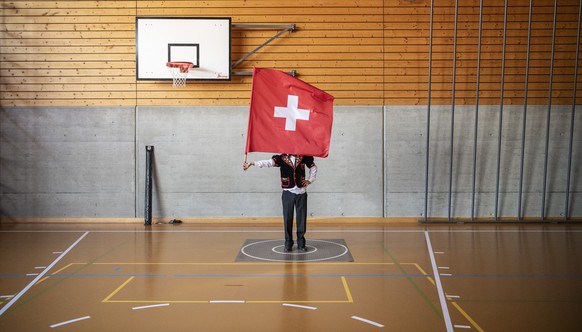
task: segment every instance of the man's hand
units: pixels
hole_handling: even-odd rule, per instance
[[[305,187],[311,184],[312,183],[308,180],[304,179],[302,182],[302,185]]]
[[[254,162],[249,162],[251,163],[244,162],[242,166],[244,171],[248,170],[253,164],[254,166]]]

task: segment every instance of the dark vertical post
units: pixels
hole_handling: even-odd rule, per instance
[[[431,102],[431,94],[432,72],[432,49],[433,43],[432,39],[433,35],[433,14],[434,0],[431,0],[430,16],[429,41],[429,56],[428,79],[428,90],[427,113],[426,136],[426,150],[425,173],[425,194],[424,217],[425,221],[429,220],[428,219],[428,210],[429,170],[429,158],[430,128]]]
[[[146,146],[146,161],[145,184],[145,202],[144,207],[145,205],[144,218],[144,225],[152,225],[152,162],[153,158],[154,146]]]
[[[553,86],[553,73],[555,53],[556,32],[557,18],[557,0],[554,0],[554,9],[553,26],[552,43],[549,84],[548,103],[546,125],[545,150],[544,164],[543,183],[542,190],[541,213],[541,219],[544,220],[546,216],[545,207],[546,203],[547,181],[548,166],[549,152],[550,128],[551,114],[552,100]]]
[[[564,216],[565,220],[569,220],[569,210],[570,188],[571,174],[572,156],[573,148],[574,126],[575,119],[576,101],[577,92],[578,72],[579,64],[580,44],[580,40],[582,25],[581,23],[582,19],[582,1],[579,5],[578,21],[576,55],[576,60],[574,72],[573,93],[571,116],[570,127],[570,133],[568,149],[567,177],[566,181],[565,200],[565,207]]]
[[[524,103],[522,125],[522,140],[521,151],[520,174],[519,185],[518,204],[517,219],[521,221],[522,215],[522,196],[523,188],[524,166],[525,149],[526,129],[527,112],[528,100],[528,86],[530,57],[531,43],[532,19],[532,14],[533,0],[530,0],[529,8],[528,31],[527,50],[526,57],[525,80]]]
[[[473,163],[472,189],[471,210],[471,220],[474,221],[475,217],[475,207],[476,185],[477,153],[478,131],[479,109],[480,76],[481,64],[481,55],[482,33],[483,9],[483,0],[480,0],[479,30],[477,60],[476,92],[475,108],[474,129]]]
[[[455,113],[455,103],[456,81],[456,67],[457,63],[456,58],[457,54],[457,37],[458,15],[458,6],[459,8],[458,0],[456,0],[455,3],[454,33],[453,53],[452,84],[452,101],[451,110],[450,151],[449,176],[448,206],[448,220],[451,221],[452,201],[452,191],[453,169],[454,145],[454,135]]]
[[[506,50],[507,32],[508,0],[505,0],[504,19],[503,38],[502,61],[501,70],[500,103],[499,121],[498,134],[497,157],[496,180],[495,203],[494,217],[496,221],[499,216],[499,199],[500,177],[501,152],[501,148],[503,128],[504,95],[505,70],[506,60]]]

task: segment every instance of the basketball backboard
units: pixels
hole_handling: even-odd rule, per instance
[[[136,80],[172,80],[172,77],[166,66],[166,62],[177,61],[193,62],[195,69],[191,70],[188,79],[193,80],[231,80],[231,18],[168,17],[136,17]]]

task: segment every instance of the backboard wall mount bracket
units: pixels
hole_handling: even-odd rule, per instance
[[[258,29],[279,30],[279,32],[275,35],[262,44],[257,47],[253,50],[232,64],[231,71],[239,65],[249,57],[254,54],[267,45],[287,32],[296,32],[296,24],[282,25],[267,25],[245,24],[233,24],[232,27],[234,29]],[[252,72],[238,72],[232,71],[232,76],[252,76]],[[291,75],[291,76],[295,77],[297,74],[297,70],[293,70],[287,73]]]

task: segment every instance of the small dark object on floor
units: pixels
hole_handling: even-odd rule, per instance
[[[169,221],[169,224],[178,224],[182,223],[182,221],[177,219],[173,219]]]

